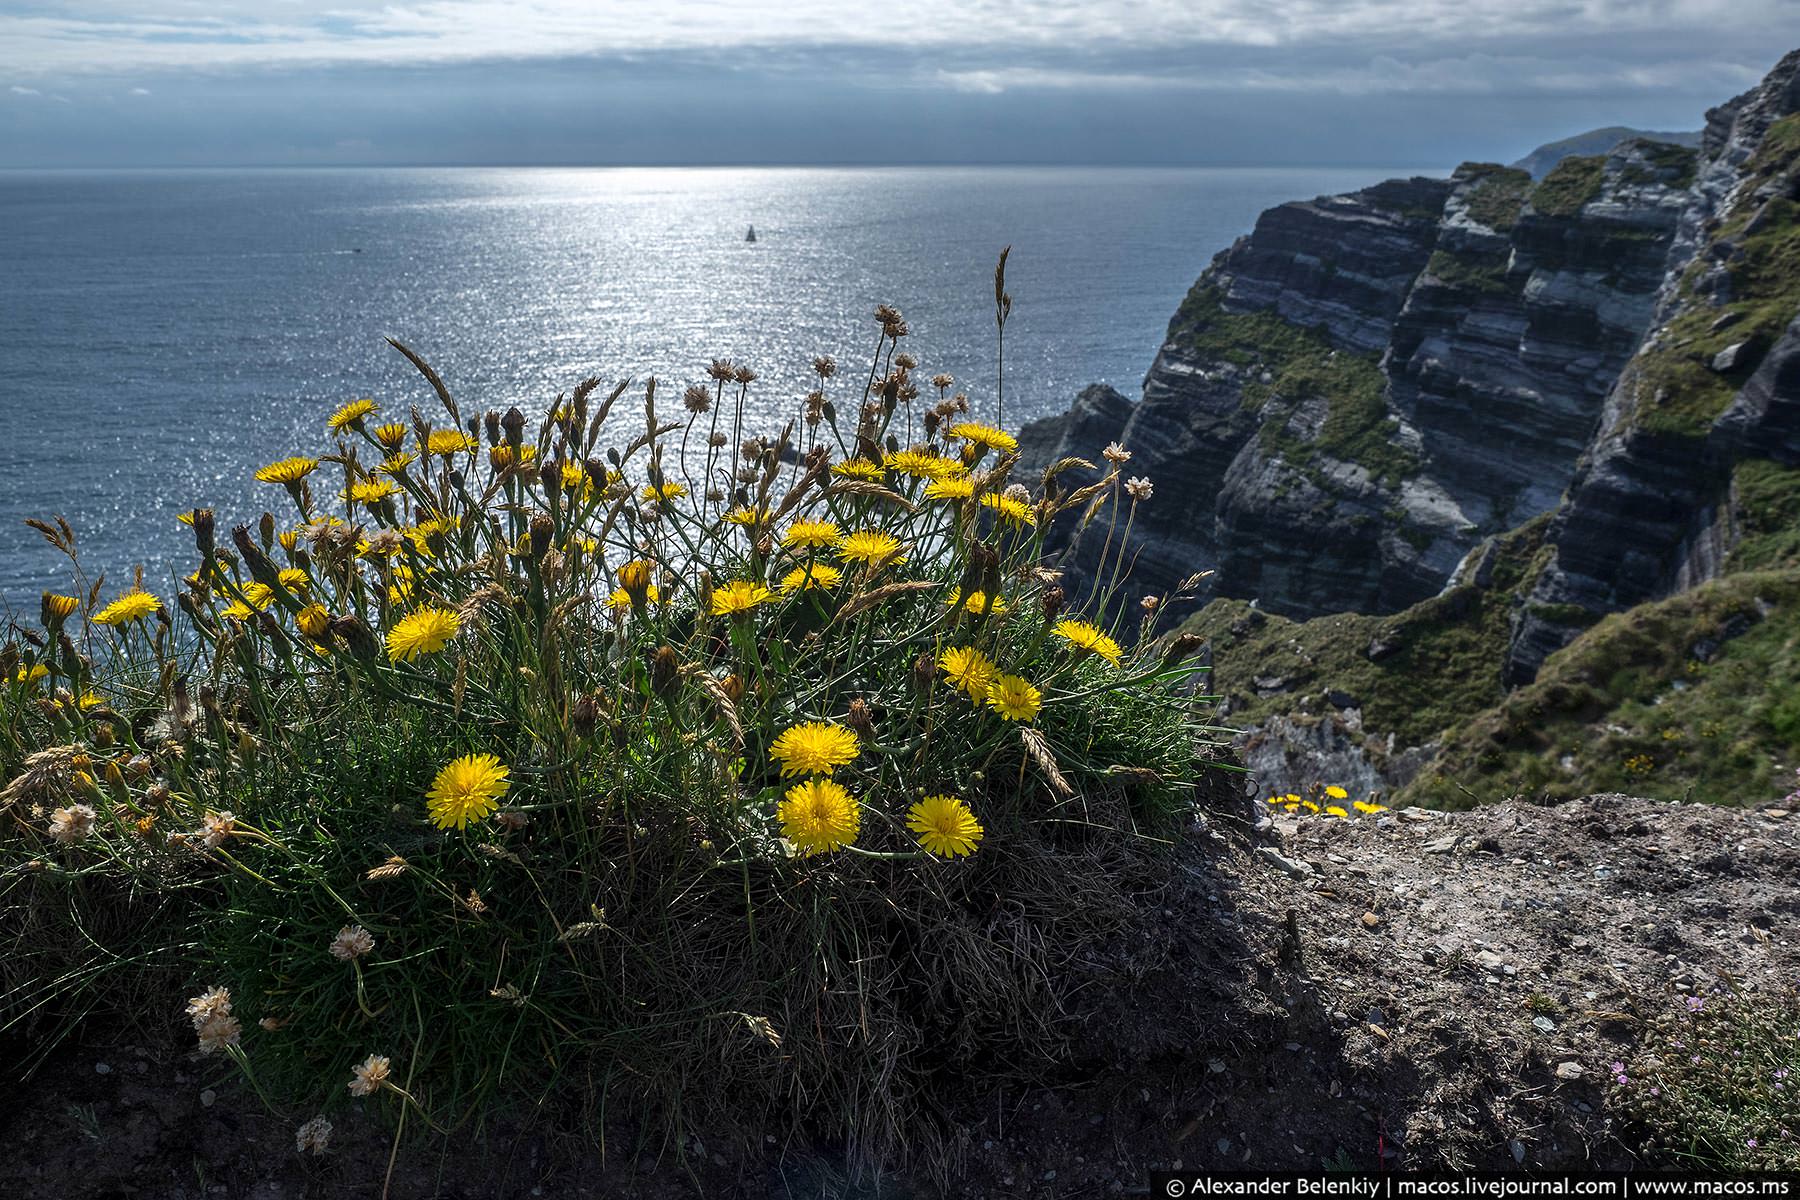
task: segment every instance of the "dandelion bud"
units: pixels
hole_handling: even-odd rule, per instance
[[[259,517],[258,530],[261,545],[265,550],[273,545],[275,533],[275,524],[273,515],[266,511]]]
[[[936,677],[936,663],[934,657],[927,651],[917,657],[911,667],[910,680],[912,687],[922,694],[929,694]]]
[[[851,701],[844,722],[862,738],[873,738],[875,725],[871,711],[863,699],[858,698]]]
[[[515,454],[522,441],[522,436],[526,421],[524,414],[514,405],[509,408],[500,420],[506,443],[514,448]]]
[[[713,585],[711,575],[709,571],[702,569],[699,574],[696,587],[699,612],[704,613],[710,612],[713,592]]]
[[[14,677],[19,669],[20,653],[16,644],[8,643],[0,647],[0,677]]]
[[[1194,633],[1182,633],[1171,640],[1164,652],[1162,664],[1166,667],[1171,666],[1189,657],[1204,645],[1204,638]]]
[[[351,615],[331,619],[330,632],[341,640],[352,655],[360,659],[372,659],[379,653],[379,643],[367,625],[358,617]]]
[[[465,490],[466,484],[466,478],[464,472],[460,469],[452,469],[448,474],[448,481],[454,490],[461,491]]]
[[[253,579],[270,587],[279,587],[279,568],[255,542],[251,537],[247,526],[240,525],[233,528],[232,539]]]
[[[679,659],[674,649],[667,645],[663,645],[652,654],[649,667],[651,689],[655,694],[666,698],[672,694],[679,679]]]
[[[721,683],[721,689],[729,700],[734,704],[739,703],[746,691],[745,683],[739,675],[733,673],[728,675]]]
[[[542,562],[552,546],[555,529],[554,521],[547,515],[540,514],[532,518],[529,528],[530,552],[533,559]]]
[[[923,419],[926,438],[930,440],[934,440],[942,419],[936,410],[927,411]],[[965,455],[971,447],[965,445],[964,451]]]
[[[213,510],[208,507],[194,510],[193,530],[198,551],[204,557],[211,557],[215,548],[215,515]]]
[[[1053,586],[1044,589],[1040,596],[1040,602],[1046,620],[1053,620],[1064,611],[1066,598],[1064,590],[1061,586]]]
[[[620,567],[618,573],[619,586],[624,590],[635,608],[640,608],[647,603],[652,574],[651,564],[644,560],[633,560]]]
[[[497,447],[501,439],[500,417],[498,412],[490,409],[484,415],[484,430],[489,447]]]
[[[584,738],[592,735],[598,723],[599,709],[598,698],[591,692],[577,698],[571,709],[570,719],[571,727],[577,735]]]
[[[40,613],[41,623],[48,629],[54,630],[59,629],[64,621],[75,612],[79,605],[78,598],[44,591],[41,598]]]
[[[122,803],[128,800],[129,794],[125,778],[116,762],[108,761],[105,765],[102,773],[108,791],[115,801]]]
[[[199,608],[193,596],[186,592],[176,594],[177,604],[195,627],[210,635],[217,632],[216,625],[204,611]]]

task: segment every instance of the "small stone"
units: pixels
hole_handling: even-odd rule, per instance
[[[1740,322],[1744,315],[1740,312],[1727,312],[1712,322],[1708,329],[1712,332],[1720,332]]]
[[[1522,1165],[1525,1158],[1526,1149],[1523,1143],[1516,1139],[1509,1141],[1509,1149],[1516,1163]]]
[[[1229,1138],[1220,1138],[1216,1143],[1217,1152],[1221,1155],[1228,1154],[1231,1150],[1232,1144]]]
[[[217,1099],[217,1093],[212,1089],[205,1089],[201,1091],[199,1098],[202,1106],[208,1108],[212,1107]]]
[[[1766,818],[1779,820],[1790,816],[1790,810],[1778,808],[1771,808],[1764,810],[1763,814]]]
[[[1532,1025],[1542,1032],[1547,1034],[1555,1032],[1557,1027],[1554,1021],[1544,1016],[1538,1016],[1533,1018]]]
[[[1424,853],[1436,855],[1452,854],[1455,850],[1459,839],[1454,834],[1425,843],[1422,848]]]
[[[94,1069],[96,1074],[105,1076],[112,1073],[113,1068],[108,1064],[104,1062],[96,1062]]]
[[[1272,847],[1262,847],[1257,850],[1258,857],[1297,880],[1304,880],[1313,873],[1313,868],[1307,863],[1288,858]]]
[[[1361,921],[1364,926],[1371,929],[1376,928],[1380,923],[1380,917],[1376,914],[1372,912],[1366,912],[1362,914]]]
[[[1554,1074],[1559,1079],[1572,1081],[1581,1079],[1585,1071],[1580,1064],[1572,1061],[1565,1061],[1554,1067]]]
[[[1056,1170],[1052,1169],[1044,1172],[1042,1179],[1047,1182],[1054,1181],[1057,1176]]]
[[[1717,373],[1729,373],[1748,363],[1751,351],[1751,344],[1747,341],[1741,341],[1726,347],[1714,356],[1711,362],[1711,369]]]

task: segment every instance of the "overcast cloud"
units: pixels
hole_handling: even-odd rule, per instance
[[[1603,123],[1694,129],[1704,108],[1752,85],[1784,51],[1800,45],[1800,0],[1186,0],[932,0],[906,5],[813,0],[681,0],[677,3],[445,0],[357,8],[338,1],[91,0],[79,4],[9,3],[0,20],[0,165],[148,163],[858,161],[1423,162],[1518,154],[1540,141]]]

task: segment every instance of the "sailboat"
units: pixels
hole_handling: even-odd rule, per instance
[[[756,233],[753,225],[751,225],[748,230],[745,241],[749,243],[753,243],[757,241]]]

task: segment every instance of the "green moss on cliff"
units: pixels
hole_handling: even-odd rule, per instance
[[[1396,797],[1399,802],[1451,807],[1518,794],[1562,799],[1604,791],[1732,804],[1761,802],[1780,794],[1800,756],[1800,695],[1769,682],[1800,678],[1800,570],[1733,574],[1666,600],[1607,617],[1548,660],[1535,681],[1451,732],[1435,762]]]
[[[1734,506],[1740,539],[1726,563],[1729,571],[1800,568],[1800,469],[1784,467],[1762,458],[1738,462],[1733,475]]]
[[[1394,615],[1341,614],[1299,622],[1253,610],[1242,600],[1216,600],[1187,622],[1183,629],[1209,639],[1213,655],[1212,688],[1231,698],[1230,724],[1244,726],[1293,712],[1308,698],[1315,712],[1323,707],[1323,694],[1330,689],[1348,693],[1363,710],[1364,727],[1384,740],[1391,731],[1400,747],[1422,744],[1498,702],[1504,694],[1500,671],[1508,639],[1513,598],[1528,586],[1543,562],[1542,535],[1548,519],[1542,516],[1498,540],[1487,587],[1466,583]],[[1369,649],[1374,642],[1391,643],[1393,650],[1371,660]],[[1257,679],[1280,681],[1280,690],[1259,690]]]
[[[1532,179],[1528,171],[1495,166],[1492,170],[1483,170],[1480,183],[1469,192],[1466,204],[1468,216],[1499,233],[1513,229],[1532,186]],[[1476,164],[1484,169],[1492,164]]]
[[[1450,286],[1487,294],[1507,294],[1514,290],[1507,277],[1508,256],[1503,252],[1498,254],[1477,254],[1469,252],[1452,252],[1440,249],[1433,252],[1426,269],[1427,274]]]
[[[1604,171],[1605,155],[1568,157],[1557,164],[1529,194],[1529,202],[1537,213],[1552,216],[1574,216],[1600,193]]]
[[[1696,175],[1698,152],[1694,148],[1659,142],[1648,142],[1641,145],[1640,154],[1646,165],[1633,164],[1624,170],[1622,177],[1626,182],[1638,184],[1662,183],[1667,186],[1683,188],[1692,183]]]
[[[1397,482],[1418,470],[1417,458],[1392,442],[1399,425],[1388,412],[1384,397],[1386,380],[1374,358],[1336,347],[1324,332],[1295,325],[1270,310],[1238,314],[1224,310],[1219,289],[1209,284],[1195,284],[1171,323],[1171,339],[1184,342],[1200,355],[1236,365],[1250,377],[1242,389],[1244,405],[1253,411],[1263,411],[1274,398],[1288,402],[1285,410],[1268,414],[1261,429],[1261,445],[1268,454],[1280,454],[1305,471],[1320,457],[1327,456],[1361,465],[1383,481]],[[1318,397],[1329,406],[1317,438],[1305,439],[1288,432],[1288,418],[1295,405]]]

